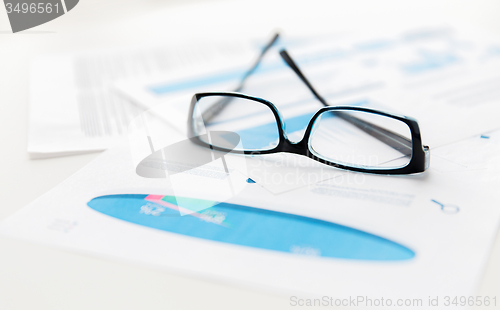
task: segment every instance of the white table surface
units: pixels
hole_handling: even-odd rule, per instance
[[[265,36],[271,33],[271,27],[281,27],[290,33],[303,34],[311,30],[304,25],[316,23],[318,32],[380,26],[396,27],[408,19],[426,20],[432,18],[463,21],[486,29],[500,35],[500,1],[330,1],[328,7],[313,3],[287,1],[281,4],[261,5],[262,15],[248,16],[244,7],[252,6],[253,2],[228,3],[227,18],[198,19],[200,8],[208,16],[216,13],[211,11],[212,2],[197,0],[182,1],[178,0],[82,0],[75,8],[61,18],[19,34],[12,34],[3,5],[0,13],[0,221],[12,214],[61,182],[96,157],[99,153],[40,160],[29,160],[26,150],[28,128],[29,60],[38,54],[134,44],[154,39],[157,34],[172,44],[186,38],[215,35],[250,35],[260,30]],[[0,237],[0,309],[242,309],[278,309],[291,308],[288,296],[274,294],[226,284],[68,252]],[[500,296],[500,237],[497,237],[477,295]],[[159,10],[170,12],[185,11],[184,6],[192,6],[191,10],[198,12],[192,19],[180,14],[166,15],[166,28],[154,29],[137,18]],[[300,10],[296,24],[287,21]]]

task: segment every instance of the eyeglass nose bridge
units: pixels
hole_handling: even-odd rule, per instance
[[[282,143],[279,147],[280,152],[284,152],[296,154],[300,155],[309,156],[310,153],[308,147],[306,139],[302,139],[301,141],[297,142],[291,142],[286,136],[282,139]]]

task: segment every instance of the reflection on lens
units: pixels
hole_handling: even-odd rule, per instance
[[[398,168],[406,166],[411,161],[412,151],[411,132],[406,123],[393,118],[362,111],[344,110],[333,110],[322,113],[315,122],[309,141],[309,148],[315,155],[326,160],[346,166],[377,169]]]
[[[222,132],[231,132],[239,134],[240,142],[233,150],[242,151],[240,150],[257,151],[270,150],[276,147],[279,141],[279,133],[276,119],[271,109],[267,106],[257,101],[235,97],[227,96],[208,96],[202,98],[196,103],[193,114],[193,130],[195,136],[199,136],[202,141],[208,144],[218,147],[227,148],[228,143],[225,143],[223,135],[219,135],[217,139],[212,140],[206,133],[215,131]],[[228,135],[227,139],[232,138]]]

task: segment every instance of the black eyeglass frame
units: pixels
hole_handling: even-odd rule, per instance
[[[390,174],[394,175],[403,174],[410,174],[424,172],[429,166],[430,153],[428,147],[423,146],[419,126],[415,119],[408,117],[384,112],[369,108],[348,106],[334,106],[324,107],[316,112],[309,122],[303,137],[301,141],[295,143],[288,139],[285,130],[285,124],[278,110],[274,104],[264,99],[236,92],[204,92],[193,95],[189,111],[188,128],[188,135],[196,144],[216,150],[226,152],[249,155],[260,155],[284,152],[302,155],[327,165],[342,169],[359,172],[378,174]],[[396,168],[367,168],[348,166],[330,161],[317,156],[316,155],[309,142],[314,124],[320,115],[328,111],[358,111],[370,113],[395,119],[404,122],[409,128],[411,133],[412,155],[409,162],[405,166]],[[195,134],[193,116],[196,105],[200,99],[208,96],[220,96],[233,97],[256,101],[267,106],[274,114],[277,124],[279,136],[279,142],[273,149],[256,151],[254,150],[232,150],[215,146],[205,142]]]

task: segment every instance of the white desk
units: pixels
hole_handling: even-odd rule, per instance
[[[248,24],[255,23],[252,31],[261,31],[265,35],[270,34],[272,26],[282,26],[290,33],[306,33],[305,22],[316,23],[320,32],[344,29],[369,27],[375,24],[395,25],[410,18],[425,20],[430,17],[442,16],[444,21],[453,18],[481,26],[500,34],[500,1],[431,1],[407,2],[341,1],[331,2],[327,11],[315,5],[286,3],[292,6],[304,6],[301,21],[293,24],[284,22],[284,16],[291,11],[284,6],[274,5],[262,7],[262,16],[245,16],[241,11],[226,20],[216,20],[206,28],[203,20],[180,18],[165,22],[173,27],[153,30],[154,25],[145,25],[133,22],[135,17],[160,9],[174,10],[187,3],[182,1],[82,0],[71,12],[56,20],[20,34],[10,34],[10,27],[4,9],[0,9],[0,138],[1,145],[0,204],[0,220],[14,213],[68,177],[98,155],[93,154],[42,160],[29,160],[26,152],[29,72],[29,61],[32,56],[47,52],[70,51],[88,48],[123,45],[154,39],[154,35],[161,34],[162,38],[174,42],[183,36],[198,36],[209,35],[216,31],[219,35],[250,34]],[[280,296],[214,282],[86,256],[0,237],[0,309],[232,309],[289,308],[289,296]],[[497,237],[478,295],[500,296],[500,238]],[[124,28],[122,22],[131,20],[130,24]],[[209,6],[204,10],[209,17]],[[240,3],[247,6],[253,3]],[[237,4],[227,5],[234,8]]]

